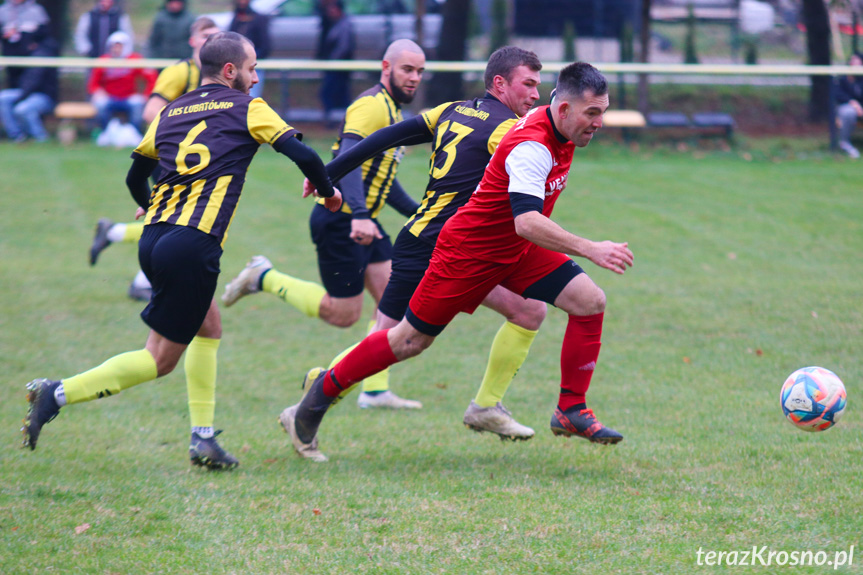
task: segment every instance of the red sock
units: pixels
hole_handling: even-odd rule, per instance
[[[367,336],[332,369],[325,376],[323,387],[324,394],[330,397],[335,397],[354,384],[389,367],[398,361],[390,346],[387,336],[389,330],[381,330]]]
[[[596,364],[600,352],[603,317],[603,312],[589,316],[576,316],[570,315],[562,346],[561,359],[561,388],[558,407],[563,411],[584,402]]]

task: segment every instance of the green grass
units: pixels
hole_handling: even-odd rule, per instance
[[[601,143],[579,153],[554,219],[587,238],[629,241],[637,263],[623,278],[584,264],[608,295],[603,349],[589,398],[599,417],[627,437],[614,448],[553,437],[546,427],[557,396],[559,350],[566,317],[553,308],[505,402],[520,420],[538,431],[530,443],[510,444],[464,430],[460,419],[480,380],[488,347],[501,319],[486,310],[458,318],[425,355],[391,370],[394,390],[425,403],[421,413],[366,412],[347,399],[326,418],[319,439],[331,462],[319,466],[297,459],[275,419],[281,409],[299,399],[302,374],[362,337],[363,325],[340,331],[313,321],[265,294],[223,311],[224,335],[220,355],[217,426],[225,429],[223,444],[242,460],[239,470],[219,475],[190,468],[187,458],[188,422],[182,370],[113,398],[70,407],[45,428],[37,452],[19,450],[18,428],[25,409],[23,384],[35,377],[68,377],[118,353],[142,347],[147,332],[125,290],[137,267],[134,249],[126,244],[109,248],[93,269],[85,261],[97,217],[129,219],[135,208],[123,186],[129,151],[6,145],[0,145],[0,363],[3,373],[0,414],[6,439],[0,449],[0,553],[3,573],[714,573],[823,573],[829,567],[698,567],[697,551],[744,551],[755,546],[781,551],[843,551],[855,544],[855,564],[835,572],[862,573],[863,423],[858,406],[861,388],[863,208],[859,165],[821,153],[798,159],[754,151],[677,153]],[[256,253],[266,253],[278,267],[309,279],[318,278],[297,169],[267,148],[254,161],[222,262],[222,286]],[[818,435],[797,431],[783,419],[777,396],[785,376],[803,365],[824,365],[844,378],[850,405],[838,427]],[[416,196],[424,185],[427,151],[416,148],[406,157],[400,180]],[[389,213],[384,225],[395,234],[400,219]]]

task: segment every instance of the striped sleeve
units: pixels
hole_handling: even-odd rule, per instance
[[[256,141],[261,144],[273,144],[281,137],[286,134],[290,136],[300,136],[300,131],[287,124],[263,99],[257,98],[250,102],[248,107],[247,124],[249,132]]]

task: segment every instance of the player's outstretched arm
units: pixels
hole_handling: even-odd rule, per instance
[[[360,166],[366,160],[388,149],[403,145],[409,146],[433,142],[433,134],[426,125],[421,116],[417,116],[378,130],[354,145],[348,150],[341,150],[336,158],[327,164],[327,170],[332,180],[337,181],[341,179],[349,172]]]
[[[305,176],[312,184],[320,197],[327,198],[333,197],[336,192],[321,160],[317,153],[311,148],[302,143],[299,139],[293,136],[280,137],[273,145],[273,148],[288,157],[295,162]],[[304,197],[307,195],[304,189]]]
[[[618,243],[609,241],[595,242],[575,235],[567,231],[538,211],[527,211],[516,216],[515,221],[516,234],[544,248],[579,257],[584,257],[600,267],[604,268],[622,275],[634,262],[634,257],[627,243]]]

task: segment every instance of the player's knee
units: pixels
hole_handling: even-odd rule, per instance
[[[606,296],[602,289],[592,283],[587,286],[583,286],[579,289],[566,291],[555,303],[556,306],[571,315],[583,316],[601,313],[605,312],[606,302]]]
[[[322,313],[321,317],[327,323],[335,327],[346,328],[353,326],[359,319],[359,314],[355,315],[333,315],[325,318]]]
[[[161,377],[166,375],[172,372],[176,367],[178,363],[178,358],[156,357],[153,359],[155,359],[157,370],[157,377]]]
[[[399,361],[419,355],[433,343],[435,337],[424,334],[412,328],[404,319],[399,325],[391,330],[388,336],[390,345],[393,352]]]
[[[526,305],[510,318],[507,318],[510,322],[522,328],[533,331],[538,331],[547,314],[547,305],[543,302],[536,300],[526,300]]]
[[[327,323],[336,327],[345,328],[351,327],[360,320],[362,313],[362,299],[356,304],[325,297],[321,305],[319,313],[320,318]]]
[[[583,303],[584,308],[584,315],[592,315],[602,313],[605,311],[606,305],[606,296],[603,290],[596,286],[595,288],[591,293],[587,294]]]
[[[401,342],[398,346],[393,349],[394,354],[400,361],[420,355],[425,350],[431,345],[431,341],[421,341],[410,340]]]

